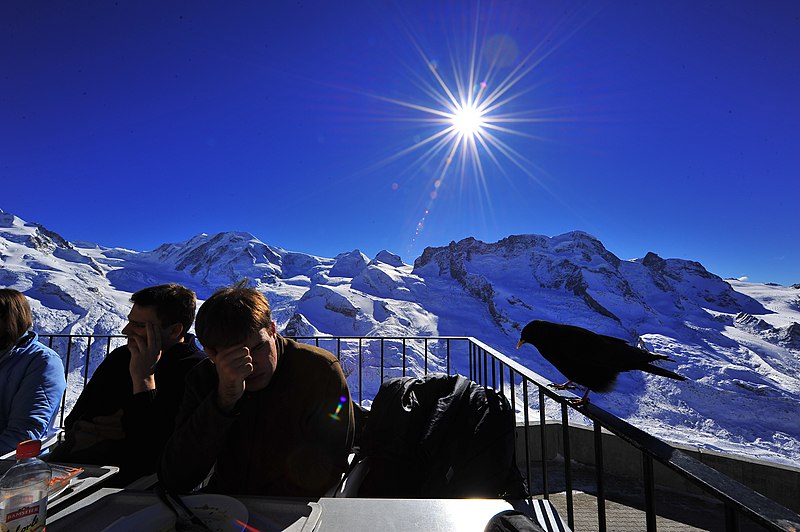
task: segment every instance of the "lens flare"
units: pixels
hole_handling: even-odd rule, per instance
[[[335,410],[333,413],[329,414],[329,418],[330,417],[336,421],[339,421],[340,419],[339,415],[342,409],[342,408],[347,401],[347,397],[341,395],[340,400],[340,401]]]

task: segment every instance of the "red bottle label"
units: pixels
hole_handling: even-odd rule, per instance
[[[45,527],[46,505],[47,500],[45,498],[33,504],[33,505],[10,509],[6,509],[0,522],[0,531],[5,532],[45,532]]]

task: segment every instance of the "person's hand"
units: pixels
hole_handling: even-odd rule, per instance
[[[92,424],[92,430],[103,439],[112,439],[117,440],[126,438],[122,426],[121,419],[123,415],[122,409],[120,409],[111,415],[103,416],[96,416],[92,418],[90,422],[83,422]]]
[[[70,432],[70,437],[73,441],[71,448],[72,452],[82,451],[102,442],[109,440],[123,440],[126,436],[121,421],[123,413],[121,409],[111,415],[103,416],[96,416],[90,420],[81,419],[75,422]]]
[[[145,336],[129,335],[127,344],[131,355],[129,370],[133,383],[134,393],[155,389],[155,381],[154,376],[155,366],[161,356],[161,331],[153,323],[147,322],[145,326]]]
[[[223,412],[230,412],[234,407],[236,403],[242,396],[246,388],[245,380],[253,371],[253,361],[248,347],[239,345],[219,352],[213,358],[219,378],[218,391],[218,405]]]

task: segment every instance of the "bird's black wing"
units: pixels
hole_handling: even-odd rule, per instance
[[[627,371],[637,369],[664,376],[668,376],[672,378],[677,378],[674,373],[670,372],[659,367],[651,365],[650,363],[659,360],[671,360],[666,356],[653,353],[638,347],[632,346],[625,342],[613,337],[604,337],[604,346],[601,351],[603,359],[607,362],[608,366],[616,369],[619,371]]]
[[[596,333],[592,333],[598,337],[603,339],[608,345],[614,345],[616,344],[621,345],[630,346],[629,342],[623,339],[616,337],[609,336]]]
[[[540,353],[567,378],[574,381],[597,390],[607,389],[613,382],[619,370],[613,364],[609,365],[601,354],[606,350],[604,337],[584,328],[563,324],[551,324],[546,329],[545,334],[539,334],[536,339],[535,344]]]

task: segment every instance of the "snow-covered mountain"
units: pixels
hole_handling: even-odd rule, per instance
[[[720,279],[695,261],[662,258],[652,252],[637,260],[620,260],[592,235],[577,231],[550,238],[537,235],[511,236],[492,244],[470,238],[439,248],[427,248],[412,266],[387,250],[370,259],[357,249],[329,259],[280,249],[242,232],[201,235],[144,252],[66,241],[54,232],[0,210],[0,286],[23,290],[32,302],[37,331],[49,333],[118,333],[129,309],[128,297],[134,290],[156,283],[179,282],[195,290],[203,300],[216,289],[246,278],[270,299],[278,328],[291,335],[417,336],[446,335],[475,337],[553,381],[562,382],[564,378],[529,345],[515,351],[520,329],[533,318],[568,323],[643,344],[674,359],[668,367],[690,378],[684,383],[637,373],[621,375],[614,392],[591,395],[594,403],[666,440],[697,445],[797,465],[800,458],[800,285],[785,287]],[[365,398],[377,387],[378,372],[365,370]],[[386,366],[399,365],[399,350],[388,348]],[[427,363],[432,371],[443,362],[433,354]],[[421,355],[409,362],[411,369],[422,367]],[[363,366],[374,369],[377,363],[368,357]],[[345,368],[356,362],[345,352]],[[70,369],[83,363],[76,356]]]

